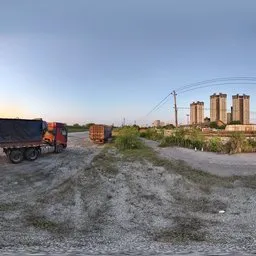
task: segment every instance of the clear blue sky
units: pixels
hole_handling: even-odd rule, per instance
[[[256,76],[256,0],[216,0],[212,1],[198,0],[107,0],[53,0],[36,1],[32,0],[0,0],[0,115],[12,117],[42,117],[46,120],[85,123],[89,122],[114,123],[119,124],[123,118],[132,123],[146,114],[164,97],[172,90],[190,83],[218,77],[247,76]],[[227,85],[189,92],[178,97],[178,106],[189,107],[190,101],[203,100],[209,108],[209,94],[216,92],[226,92],[230,99],[232,94],[247,93],[251,95],[251,109],[256,112],[256,89],[256,85]],[[145,124],[157,119],[172,122],[174,115],[172,106],[173,102],[171,98],[167,105],[140,121]],[[187,110],[179,111],[180,122],[185,122]],[[252,119],[256,122],[254,113]]]

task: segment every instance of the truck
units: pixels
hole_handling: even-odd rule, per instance
[[[68,133],[66,128],[64,124],[56,122],[48,123],[40,119],[28,120],[30,119],[6,119],[0,118],[0,148],[2,148],[7,157],[12,163],[17,164],[21,162],[25,159],[31,161],[36,160],[41,153],[46,149],[49,151],[49,149],[57,153],[61,153],[67,146],[67,139]]]
[[[112,137],[112,126],[103,125],[99,124],[93,124],[95,125],[91,125],[89,129],[89,136],[91,140],[95,143],[100,144],[104,144],[108,139]]]

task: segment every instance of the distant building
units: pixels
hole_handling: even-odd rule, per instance
[[[162,127],[165,126],[165,122],[160,122],[160,126]]]
[[[190,123],[191,125],[196,124],[200,124],[204,123],[204,102],[201,102],[197,101],[199,102],[194,102],[190,104]]]
[[[222,121],[225,125],[227,122],[227,94],[224,94],[220,93],[219,95],[215,94],[211,95],[210,98],[210,116],[211,122],[213,122]]]
[[[250,96],[245,94],[241,95],[237,94],[237,95],[232,96],[233,107],[232,120],[235,121],[240,121],[242,125],[243,124],[250,124]]]
[[[155,120],[152,125],[154,127],[160,127],[161,122],[159,121],[161,120]]]
[[[230,112],[228,113],[227,114],[227,124],[230,124],[232,121],[232,113]]]

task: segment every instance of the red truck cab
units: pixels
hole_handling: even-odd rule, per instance
[[[52,123],[47,123],[47,129],[43,137],[43,141],[53,146],[55,146],[55,152],[59,153],[62,152],[63,149],[67,147],[67,137],[68,133],[66,128],[64,124],[63,123],[51,122]]]

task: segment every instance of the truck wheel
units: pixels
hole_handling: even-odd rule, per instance
[[[37,159],[39,155],[39,153],[38,149],[34,148],[28,148],[25,152],[25,158],[30,161],[33,161]]]
[[[57,145],[55,149],[56,154],[57,153],[61,153],[64,149],[63,145],[61,144],[59,145]]]
[[[12,163],[17,164],[23,161],[24,157],[22,151],[17,149],[13,150],[12,150],[9,155],[9,158]]]

